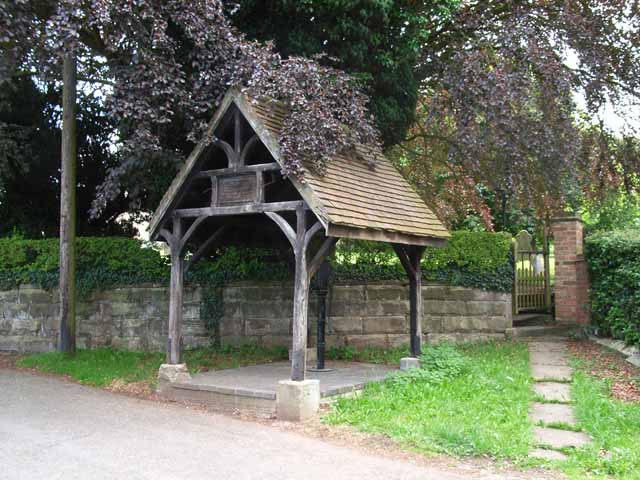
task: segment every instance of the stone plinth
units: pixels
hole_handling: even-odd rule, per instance
[[[301,381],[283,380],[278,383],[276,399],[276,411],[278,420],[296,422],[305,421],[315,417],[319,411],[320,399],[319,380],[305,380]]]
[[[400,359],[400,370],[406,371],[411,369],[420,368],[420,362],[418,358],[410,357],[405,357]]]
[[[183,364],[162,364],[159,369],[158,378],[158,384],[157,391],[161,393],[174,383],[183,383],[191,380],[191,376],[187,368],[186,364],[182,363]]]

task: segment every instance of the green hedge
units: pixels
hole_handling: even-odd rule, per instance
[[[630,344],[640,345],[640,229],[627,229],[615,231],[598,233],[588,236],[585,241],[585,256],[587,260],[591,282],[591,299],[592,317],[595,323],[604,333],[623,340]]]
[[[496,234],[477,232],[454,232],[447,247],[440,249],[428,249],[423,262],[424,277],[428,280],[438,281],[453,285],[481,288],[488,290],[509,291],[512,283],[513,265],[510,253],[511,237],[507,234]],[[143,248],[140,242],[132,239],[112,237],[78,238],[78,260],[77,281],[80,293],[114,286],[147,283],[169,283],[169,264],[167,259],[151,248]],[[30,240],[3,237],[0,241],[0,289],[9,289],[26,282],[50,289],[57,285],[59,268],[58,257],[58,239]],[[219,286],[232,280],[282,280],[291,277],[290,266],[278,252],[264,250],[227,248],[215,261],[199,261],[189,272],[186,282]],[[406,276],[392,250],[388,245],[370,242],[345,241],[340,247],[334,263],[336,282],[363,281],[405,280]]]
[[[426,281],[436,281],[451,285],[506,292],[511,291],[513,280],[513,261],[510,248],[511,244],[511,235],[507,233],[499,233],[456,231],[452,235],[445,248],[427,248],[422,264],[423,275]],[[335,266],[337,279],[343,281],[406,280],[406,275],[390,246],[384,243],[341,241]]]

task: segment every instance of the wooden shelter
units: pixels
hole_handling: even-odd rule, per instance
[[[339,155],[331,161],[323,175],[306,170],[303,181],[283,176],[278,140],[287,111],[286,105],[267,99],[254,99],[235,88],[227,93],[209,124],[205,135],[195,148],[165,194],[150,223],[151,239],[164,238],[171,251],[171,276],[167,363],[180,364],[183,279],[185,271],[211,248],[225,244],[248,246],[272,246],[288,241],[295,257],[295,268],[292,340],[292,380],[304,380],[306,366],[307,316],[310,280],[341,237],[388,242],[392,244],[410,280],[410,317],[411,351],[414,356],[420,355],[422,305],[420,261],[426,246],[442,246],[449,235],[446,229],[379,150],[365,146],[360,147],[357,155]],[[375,167],[371,168],[367,159],[375,161]]]

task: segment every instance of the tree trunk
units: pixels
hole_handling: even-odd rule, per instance
[[[63,65],[63,107],[62,132],[61,187],[60,236],[60,331],[59,351],[74,355],[76,348],[75,284],[76,257],[75,252],[76,216],[76,168],[77,146],[76,121],[76,90],[77,86],[76,71],[76,60],[74,52],[69,52],[64,56]]]

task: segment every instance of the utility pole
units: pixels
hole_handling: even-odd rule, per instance
[[[75,354],[76,344],[75,278],[76,266],[75,237],[76,233],[76,196],[77,140],[76,112],[77,82],[76,72],[77,66],[76,57],[72,46],[63,58],[63,93],[61,183],[60,238],[60,328],[59,351],[70,354]]]

